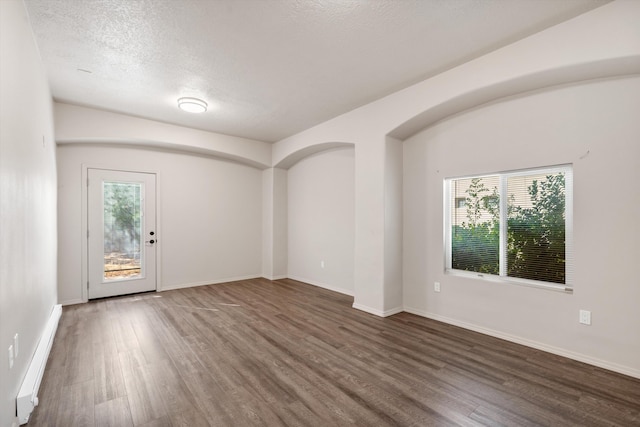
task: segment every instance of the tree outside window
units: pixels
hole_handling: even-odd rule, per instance
[[[566,284],[566,171],[540,171],[520,172],[449,180],[451,206],[450,213],[449,255],[450,269],[561,284]],[[458,202],[464,196],[464,203]]]

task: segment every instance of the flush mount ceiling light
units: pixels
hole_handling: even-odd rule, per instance
[[[184,97],[178,99],[178,104],[179,108],[186,112],[195,113],[204,113],[207,109],[207,103],[204,101],[196,98],[190,97]]]

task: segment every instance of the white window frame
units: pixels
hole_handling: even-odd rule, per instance
[[[561,165],[517,170],[501,172],[451,177],[445,178],[443,183],[444,235],[445,274],[488,281],[534,287],[573,293],[573,168],[571,164]],[[553,174],[563,172],[565,176],[565,284],[561,284],[513,277],[507,276],[507,205],[508,201],[506,195],[507,180],[509,177],[539,174]],[[498,191],[500,198],[500,222],[499,275],[452,269],[451,225],[452,205],[451,185],[452,181],[463,179],[480,178],[497,176],[501,179]]]

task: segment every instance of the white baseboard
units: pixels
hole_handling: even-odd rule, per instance
[[[218,284],[237,281],[261,278],[261,275],[251,275],[249,276],[240,276],[221,279],[217,279],[199,282],[186,283],[164,286],[163,285],[162,289],[158,289],[159,292],[171,290],[174,290],[187,288],[201,286]]]
[[[298,281],[318,287],[339,293],[351,296],[355,296],[354,295],[353,291],[343,288],[337,287],[327,284],[301,277],[289,275],[285,278],[287,278]]]
[[[46,324],[30,363],[16,400],[18,419],[21,425],[27,423],[33,410],[38,404],[38,393],[41,381],[43,377],[47,361],[54,339],[62,312],[62,306],[59,304],[54,306],[49,318]]]
[[[355,309],[369,313],[375,315],[379,317],[387,317],[404,311],[402,307],[397,307],[392,309],[386,310],[380,310],[373,308],[354,302],[352,306]]]
[[[288,278],[288,276],[286,275],[280,275],[276,276],[268,277],[264,275],[262,277],[268,280],[274,281]]]
[[[432,313],[422,310],[409,307],[404,307],[404,311],[409,313],[428,318],[498,338],[561,356],[605,369],[626,375],[636,378],[640,378],[640,370],[599,359],[589,356],[546,344],[487,328],[481,326]]]

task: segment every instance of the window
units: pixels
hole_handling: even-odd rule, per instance
[[[570,248],[572,192],[572,171],[570,166],[555,167],[459,178],[445,180],[445,202],[446,270],[453,273],[470,274],[483,277],[507,278],[511,281],[570,289]]]

